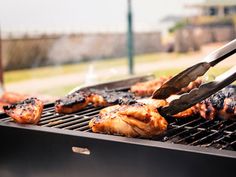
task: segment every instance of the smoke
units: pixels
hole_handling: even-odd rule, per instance
[[[61,64],[71,62],[77,62],[86,59],[90,57],[89,54],[92,47],[93,49],[94,44],[96,41],[96,37],[92,35],[89,35],[85,37],[83,37],[83,35],[76,37],[74,36],[64,35],[57,40],[55,41],[50,50],[48,53],[48,57],[51,63]]]
[[[96,61],[91,63],[90,63],[86,72],[85,71],[85,76],[83,81],[81,85],[77,87],[76,87],[69,92],[67,93],[70,94],[84,87],[85,87],[101,83],[102,82],[107,82],[115,79],[117,75],[120,75],[119,71],[116,69],[112,67],[113,68],[106,68],[100,69],[96,68]]]
[[[83,60],[94,60],[103,58],[124,56],[126,52],[125,38],[125,34],[76,34],[74,35],[66,35],[62,36],[55,41],[52,46],[48,53],[48,57],[51,63],[55,64],[53,63],[59,64],[77,62]]]
[[[85,79],[84,84],[87,85],[91,85],[96,83],[97,81],[97,74],[96,73],[94,64],[90,64],[87,72],[85,76]]]

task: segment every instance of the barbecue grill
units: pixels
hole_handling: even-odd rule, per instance
[[[54,177],[70,176],[95,177],[97,176],[102,177],[108,176],[117,177],[129,176],[144,177],[160,176],[161,177],[188,177],[231,176],[235,176],[234,171],[236,159],[236,122],[229,120],[205,120],[199,116],[195,116],[183,119],[179,119],[167,118],[169,125],[168,130],[163,134],[150,139],[130,138],[120,136],[92,133],[88,126],[88,122],[95,116],[97,116],[102,107],[95,108],[90,106],[74,114],[60,115],[54,112],[54,104],[50,103],[45,106],[41,119],[38,125],[24,125],[15,123],[5,114],[0,114],[0,131],[1,135],[0,158],[0,176],[7,177],[17,176],[18,177],[43,177],[47,176]],[[117,90],[128,91],[131,85],[138,81],[150,80],[153,76],[146,76],[93,86],[94,88],[103,89],[113,89]]]

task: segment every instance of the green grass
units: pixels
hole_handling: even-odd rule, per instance
[[[67,94],[73,89],[81,85],[75,84],[71,85],[69,85],[65,87],[66,86],[62,87],[55,87],[52,89],[47,89],[39,91],[38,95],[39,94],[43,94],[42,95],[44,94],[54,96],[63,96]]]
[[[43,67],[33,69],[29,69],[4,72],[4,79],[6,83],[10,83],[15,82],[31,79],[43,78],[48,77],[56,76],[65,74],[69,74],[87,71],[88,67],[91,63],[92,62],[82,62],[84,63],[74,64],[70,64],[57,66]],[[154,54],[150,54],[140,55],[135,57],[135,63],[138,64],[152,62],[159,60],[167,60],[165,59],[171,60],[180,58],[184,54],[180,54],[172,53],[174,54],[158,53],[152,53]],[[105,68],[123,66],[127,65],[127,58],[117,58],[113,59],[99,60],[93,61],[94,66],[98,69],[102,69]],[[191,52],[190,54],[187,55],[191,55]]]
[[[4,73],[4,79],[6,83],[8,83],[26,80],[31,79],[39,78],[43,78],[48,77],[61,75],[66,74],[79,72],[83,72],[87,69],[87,65],[83,63],[84,64],[68,65],[58,66],[44,67],[32,69],[19,70],[15,71],[8,71]]]
[[[55,96],[63,96],[70,92],[70,91],[76,87],[81,86],[78,84],[73,84],[65,87],[59,87],[61,88],[56,87],[54,88],[42,90],[42,91],[38,93],[42,94],[45,94]],[[170,69],[160,70],[154,73],[154,74],[156,77],[165,76],[175,75],[176,74],[183,70],[185,68],[176,68],[174,69]],[[217,68],[209,69],[211,70],[207,73],[208,77],[204,77],[207,81],[208,79],[210,80],[214,79],[214,77],[221,74],[230,68],[226,67],[222,67],[224,68]],[[101,82],[108,82],[112,80],[116,80],[128,77],[126,76],[116,76],[114,77],[110,77],[105,80],[101,80]]]
[[[87,72],[88,69],[91,62],[77,64],[70,64],[58,66],[43,67],[39,68],[22,70],[13,71],[9,71],[4,73],[4,78],[6,83],[10,83],[15,82],[22,81],[30,79],[45,78],[54,76],[58,76],[66,74],[70,74],[83,72]],[[183,56],[187,56],[191,57],[193,53],[183,54],[178,54],[174,53],[170,54],[162,53],[153,53],[155,54],[140,55],[135,57],[135,64],[150,63],[154,62],[158,60],[168,60],[169,63],[172,60],[177,59]],[[114,67],[125,66],[127,65],[127,58],[117,58],[115,59],[98,60],[92,62],[96,69],[101,69]],[[56,96],[62,96],[66,94],[74,88],[80,85],[76,84],[72,84],[65,87],[58,88],[58,87],[43,90],[39,91],[39,94],[46,94]],[[167,69],[159,70],[154,73],[156,77],[174,75],[178,73],[185,68],[174,68],[172,69]],[[214,79],[215,76],[219,75],[229,69],[229,67],[215,67],[209,71],[207,75],[210,76],[206,79],[209,80]],[[105,82],[113,80],[121,79],[128,76],[123,73],[119,73],[118,75],[108,76],[100,80],[100,82]]]
[[[176,74],[182,71],[185,68],[172,68],[174,69],[170,69],[160,70],[154,73],[156,77],[165,76],[175,75]],[[217,76],[223,73],[230,68],[228,67],[217,67],[215,68],[211,68],[206,74],[207,77],[208,75],[208,78],[212,80],[213,79]]]

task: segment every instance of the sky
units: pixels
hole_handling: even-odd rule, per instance
[[[110,31],[126,31],[126,18],[127,0],[0,0],[0,24],[3,32],[59,32],[63,32]],[[134,29],[137,31],[146,31],[159,29],[161,28],[159,21],[167,15],[189,15],[192,11],[183,7],[185,4],[202,2],[204,0],[132,0],[134,20]]]

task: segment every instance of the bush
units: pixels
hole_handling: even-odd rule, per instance
[[[176,31],[177,30],[184,28],[187,24],[186,20],[182,20],[182,21],[177,22],[175,25],[169,28],[169,32],[172,33]]]

